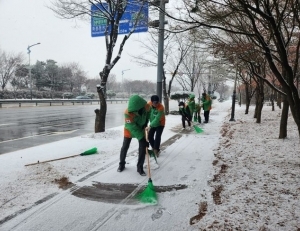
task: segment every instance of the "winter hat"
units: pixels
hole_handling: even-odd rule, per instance
[[[157,101],[158,102],[159,101],[159,97],[156,95],[152,95],[151,98],[151,102]]]
[[[139,109],[144,108],[147,103],[143,98],[138,95],[133,95],[129,98],[128,105],[128,112],[131,112],[141,110]]]
[[[190,99],[194,99],[195,97],[195,95],[194,94],[190,94],[189,97]]]

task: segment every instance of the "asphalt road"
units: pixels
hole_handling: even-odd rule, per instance
[[[94,127],[95,115],[94,110],[100,106],[98,105],[72,105],[68,106],[45,106],[1,108],[0,111],[0,154],[11,152],[47,143],[53,142],[94,132]],[[106,129],[122,125],[124,120],[123,113],[127,105],[125,102],[121,104],[107,104],[108,107],[106,117]]]

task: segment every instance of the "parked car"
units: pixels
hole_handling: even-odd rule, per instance
[[[88,96],[78,96],[74,99],[92,99]]]

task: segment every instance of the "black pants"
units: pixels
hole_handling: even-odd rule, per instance
[[[204,111],[204,114],[205,122],[208,122],[209,120],[209,116],[210,110],[206,111]]]
[[[161,136],[164,129],[164,126],[160,126],[156,127],[151,127],[149,131],[148,136],[149,142],[152,148],[158,150],[159,150],[161,142]],[[155,139],[154,137],[155,134]]]
[[[194,115],[197,119],[198,123],[201,123],[201,119],[200,112],[195,112],[195,115]]]
[[[189,126],[191,126],[191,121],[190,123],[191,118],[190,117],[188,121],[187,118],[184,116],[182,116],[181,120],[182,118],[182,125],[184,129],[185,127],[185,122],[187,119],[188,125]]]
[[[139,168],[143,168],[143,165],[145,160],[146,146],[146,141],[144,137],[143,139],[139,140],[139,153],[137,166],[138,170]],[[119,164],[125,166],[126,162],[125,161],[127,153],[128,150],[131,142],[132,138],[130,138],[124,137],[123,142],[123,144],[120,153],[120,160]]]

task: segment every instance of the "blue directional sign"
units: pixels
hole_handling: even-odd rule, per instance
[[[130,32],[134,27],[134,33],[143,32],[148,32],[148,3],[142,3],[145,1],[137,0],[129,0],[125,11],[120,21],[118,34],[126,34]],[[93,5],[91,7],[92,14],[91,21],[91,36],[94,37],[105,36],[106,27],[109,34],[112,28],[110,24],[107,28],[107,17],[105,17],[106,12],[109,13],[108,7],[109,7],[107,3],[103,3],[101,4],[97,4],[97,6]],[[137,21],[138,14],[141,9],[141,12]],[[135,22],[137,24],[134,26]]]

